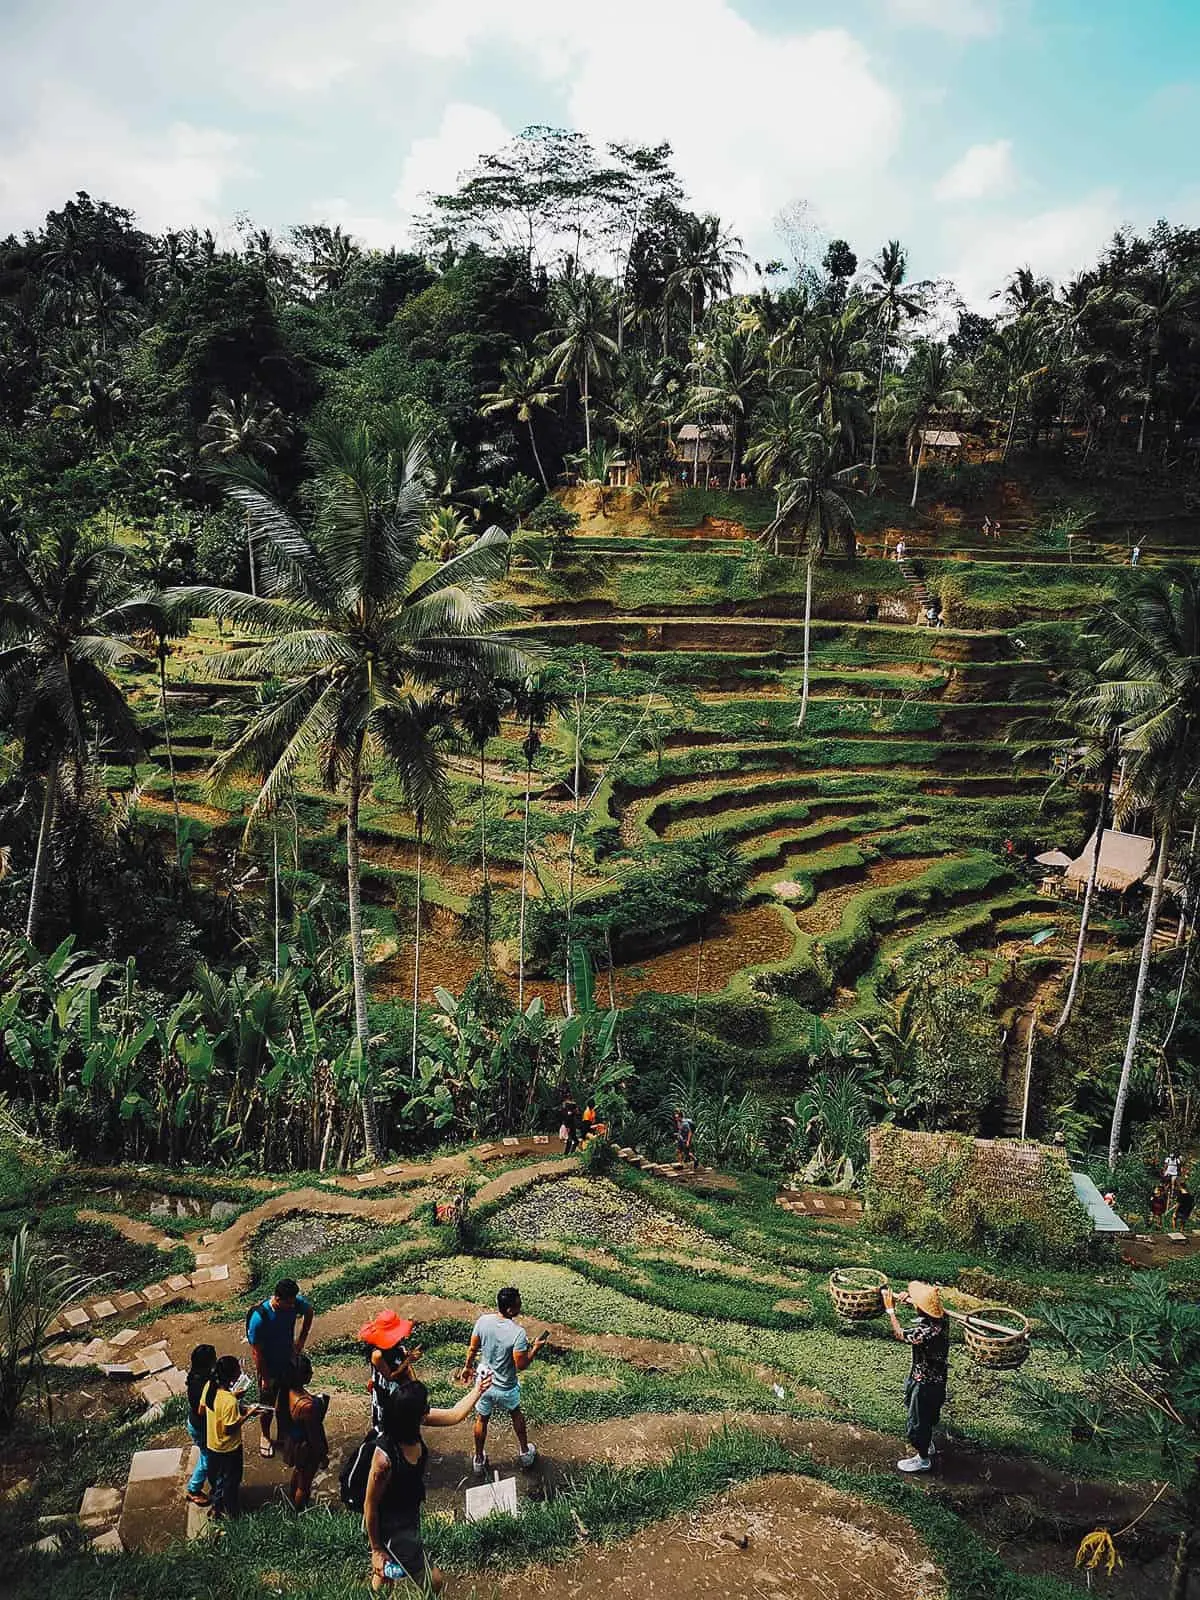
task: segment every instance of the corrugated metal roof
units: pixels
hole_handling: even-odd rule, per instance
[[[1127,1234],[1130,1230],[1128,1226],[1105,1201],[1093,1180],[1085,1173],[1072,1171],[1071,1176],[1077,1197],[1092,1218],[1095,1231],[1100,1233]]]

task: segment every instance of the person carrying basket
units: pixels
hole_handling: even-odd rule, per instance
[[[929,1472],[932,1468],[932,1457],[935,1451],[932,1436],[946,1398],[949,1348],[949,1325],[938,1286],[915,1280],[909,1283],[907,1292],[895,1296],[889,1288],[882,1289],[883,1304],[894,1338],[912,1347],[912,1367],[904,1389],[908,1422],[907,1437],[914,1454],[897,1462],[898,1470],[908,1473]],[[905,1330],[894,1311],[897,1303],[911,1305],[917,1314],[915,1322]]]

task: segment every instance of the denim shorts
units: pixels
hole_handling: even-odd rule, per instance
[[[519,1383],[510,1388],[502,1388],[494,1386],[485,1392],[476,1403],[476,1413],[483,1417],[488,1417],[497,1411],[509,1413],[519,1408],[521,1403],[521,1391]]]

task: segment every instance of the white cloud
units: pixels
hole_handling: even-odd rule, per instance
[[[1026,217],[995,218],[982,225],[975,223],[958,225],[950,241],[948,275],[955,283],[965,303],[976,310],[996,309],[989,300],[1019,266],[1029,265],[1038,276],[1049,276],[1060,284],[1094,259],[1122,220],[1115,190],[1100,190],[1073,204]]]
[[[885,10],[892,19],[901,23],[924,27],[958,37],[987,37],[999,31],[1001,24],[1000,9],[997,0],[884,0]]]
[[[971,201],[1001,194],[1011,189],[1015,181],[1015,171],[1012,159],[1012,142],[1003,138],[989,144],[972,145],[945,174],[934,188],[935,199],[946,202]]]
[[[245,171],[237,138],[223,131],[177,122],[153,134],[139,134],[118,117],[87,101],[75,87],[46,86],[40,90],[29,117],[0,149],[0,233],[38,226],[51,206],[59,206],[81,189],[129,207],[144,227],[154,231],[176,226],[220,227],[222,197],[228,180]]]
[[[507,142],[511,134],[499,117],[486,108],[463,102],[451,102],[444,110],[440,124],[435,134],[415,139],[411,144],[392,198],[407,221],[425,209],[427,195],[453,189],[459,175],[474,164],[480,154],[495,150]]]

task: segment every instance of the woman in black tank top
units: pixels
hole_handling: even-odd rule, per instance
[[[492,1384],[490,1376],[481,1379],[452,1409],[429,1408],[426,1386],[414,1380],[389,1391],[382,1400],[382,1427],[372,1459],[365,1497],[364,1520],[372,1557],[372,1585],[376,1592],[403,1576],[438,1593],[445,1582],[440,1571],[427,1563],[421,1535],[420,1510],[425,1498],[425,1475],[429,1452],[421,1436],[421,1426],[454,1426],[469,1417],[479,1396]]]

